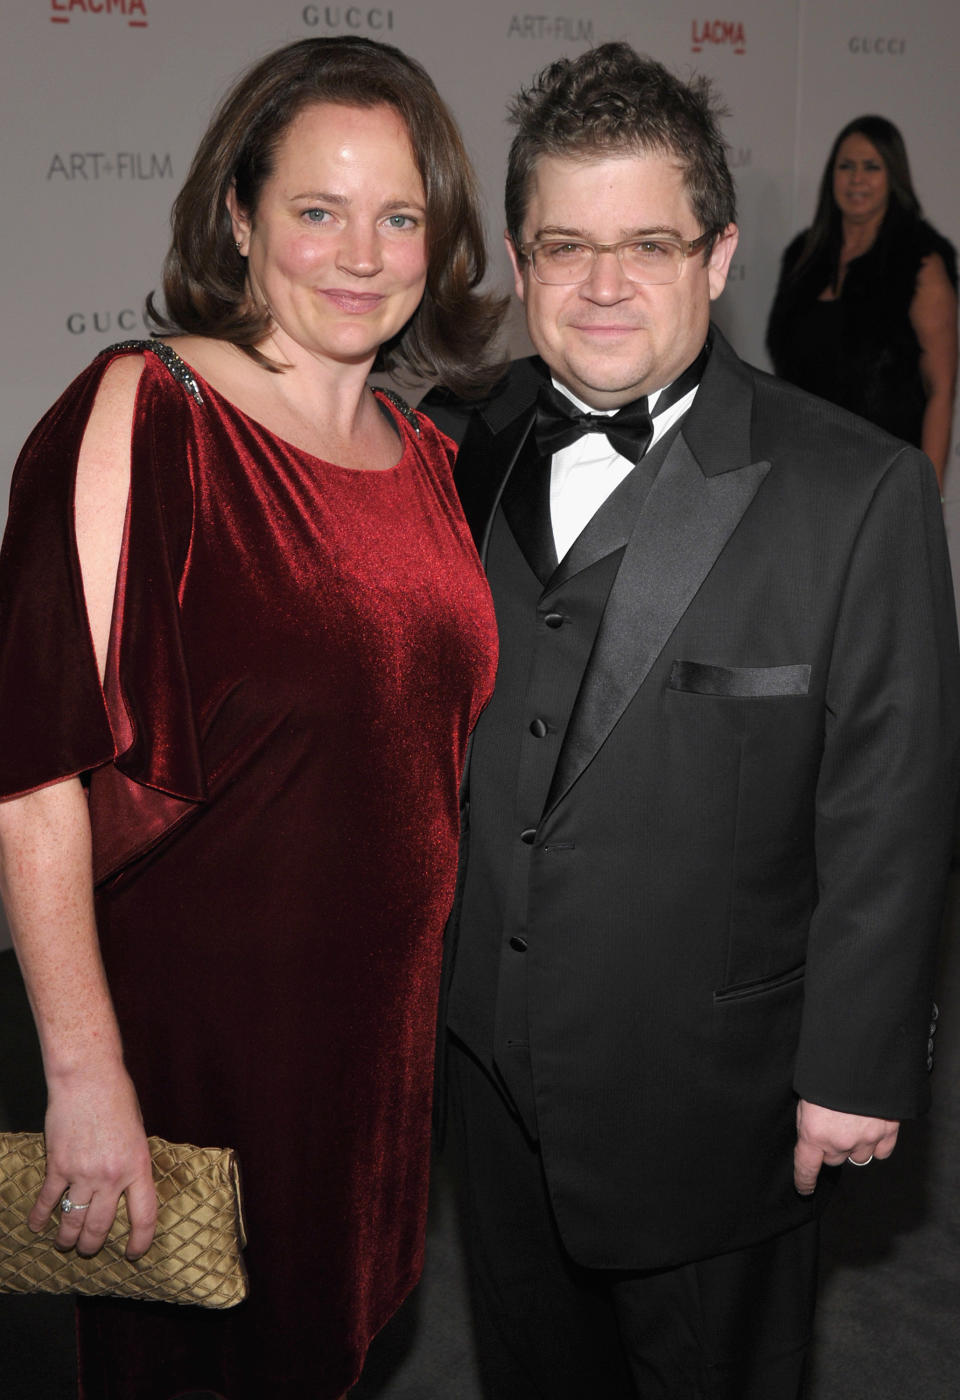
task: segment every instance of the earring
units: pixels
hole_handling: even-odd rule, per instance
[[[238,253],[242,256],[244,256],[241,243],[239,240],[235,242],[235,246]]]

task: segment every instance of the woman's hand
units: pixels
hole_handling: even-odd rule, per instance
[[[66,1192],[75,1209],[62,1213],[55,1243],[64,1250],[74,1247],[85,1256],[99,1251],[114,1220],[120,1195],[125,1194],[130,1225],[125,1257],[132,1260],[141,1256],[151,1244],[156,1224],[157,1205],[149,1151],[132,1083],[121,1065],[104,1072],[72,1074],[67,1082],[50,1081],[45,1130],[47,1150],[47,1176],[28,1219],[31,1230],[42,1230]]]
[[[48,1089],[46,1129],[47,1176],[30,1217],[31,1228],[42,1229],[65,1191],[80,1209],[62,1215],[57,1240],[64,1247],[78,1246],[82,1253],[94,1253],[102,1244],[115,1215],[120,1194],[125,1194],[132,1227],[126,1251],[131,1258],[147,1249],[154,1231],[156,1207],[150,1160],[135,1091],[124,1066],[121,1041],[101,961],[93,913],[90,835],[86,796],[75,777],[0,804],[0,886],[39,1035]]]

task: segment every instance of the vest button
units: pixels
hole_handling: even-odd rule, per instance
[[[527,941],[523,938],[515,935],[510,938],[509,943],[510,948],[517,952],[526,952],[528,947]]]
[[[536,835],[536,828],[528,828],[521,832],[520,839],[524,844],[530,845],[534,842]]]
[[[535,737],[542,738],[546,737],[548,733],[548,725],[544,720],[538,717],[530,723],[529,728],[530,733]]]
[[[551,612],[544,616],[544,621],[545,625],[553,629],[559,629],[563,624],[565,619],[561,613]]]

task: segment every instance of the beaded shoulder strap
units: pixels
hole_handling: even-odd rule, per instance
[[[132,339],[113,344],[102,353],[125,351],[135,351],[153,354],[198,403],[202,405],[204,401],[195,377],[190,369],[173,348],[161,341],[146,339]],[[388,388],[379,387],[374,391],[388,400],[410,425],[416,434],[420,437],[421,429],[415,412],[399,394]]]
[[[153,354],[165,367],[174,379],[178,381],[198,404],[202,405],[204,401],[195,377],[189,367],[172,348],[163,342],[149,339],[132,339],[113,344],[101,353],[110,353],[122,351],[135,351]]]
[[[378,386],[374,392],[388,400],[391,404],[405,419],[410,425],[416,434],[420,437],[421,431],[416,414],[403,397],[391,389]]]

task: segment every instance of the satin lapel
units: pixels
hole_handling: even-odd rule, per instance
[[[520,361],[510,368],[505,390],[478,412],[464,437],[455,465],[455,480],[463,509],[481,558],[485,561],[493,517],[505,487],[533,423],[536,395],[543,376],[534,368],[539,361]]]
[[[550,505],[550,463],[538,454],[534,433],[529,432],[515,460],[513,468],[502,492],[502,508],[511,530],[533,572],[543,586],[558,567]]]
[[[646,454],[638,465],[611,494],[588,523],[559,564],[554,574],[549,578],[546,591],[554,590],[583,569],[627,544],[640,514],[645,499],[679,431],[674,425]]]
[[[609,598],[558,760],[545,810],[549,811],[574,784],[622,716],[753,499],[771,464],[749,461],[749,418],[753,386],[729,349],[723,343],[714,374],[705,377],[690,416],[691,437],[703,445],[699,462],[688,444],[687,423],[673,445],[649,493],[626,550]],[[706,431],[711,420],[717,425],[716,433]]]

